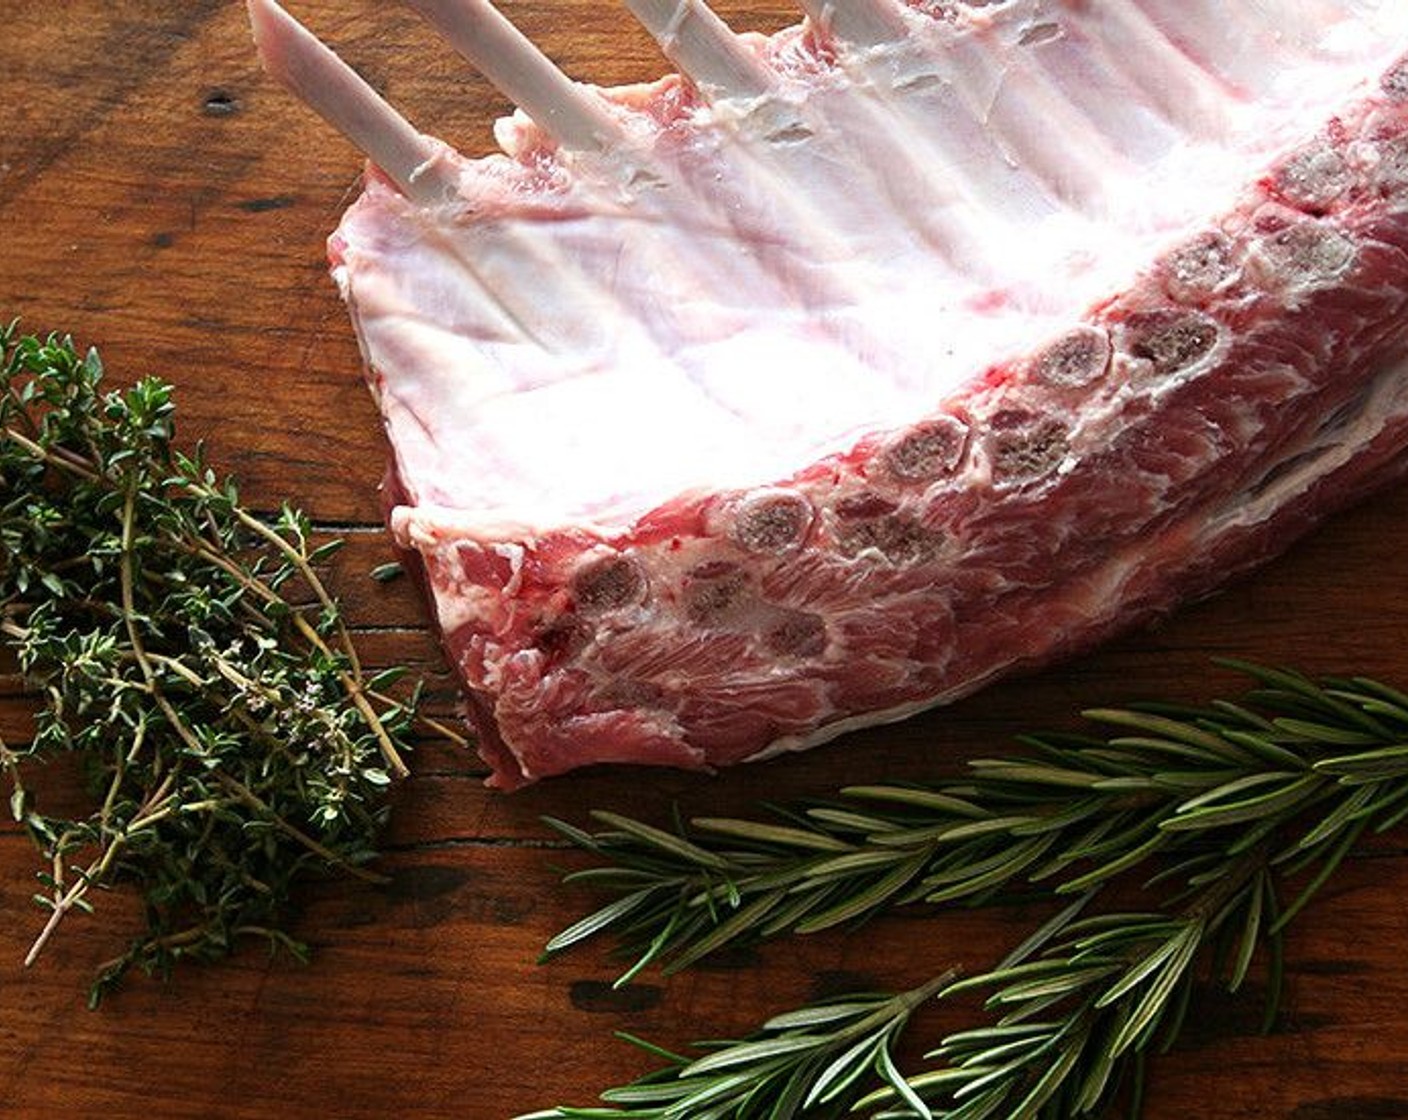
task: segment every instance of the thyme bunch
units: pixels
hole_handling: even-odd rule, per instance
[[[94,1003],[133,966],[164,974],[178,959],[223,956],[238,939],[253,937],[302,956],[304,949],[285,929],[292,884],[310,872],[344,872],[366,878],[392,779],[406,773],[402,757],[415,705],[385,696],[400,672],[364,673],[338,608],[317,572],[341,542],[316,543],[308,517],[287,505],[269,521],[242,506],[235,482],[217,475],[199,446],[188,456],[173,445],[173,387],[148,377],[122,391],[106,390],[97,352],[79,353],[69,338],[21,336],[13,323],[0,333],[0,633],[15,652],[24,685],[41,699],[30,743],[0,745],[0,768],[9,778],[11,813],[44,853],[37,902],[47,913],[25,962],[32,963],[68,914],[90,911],[102,890],[130,883],[141,896],[146,927],[98,971],[90,997]],[[92,812],[75,818],[47,815],[24,783],[30,765],[74,754],[93,799]]]
[[[971,762],[964,777],[929,785],[878,785],[846,789],[830,801],[771,807],[761,819],[700,819],[666,830],[614,814],[596,813],[597,832],[549,822],[599,862],[565,877],[614,895],[614,899],[551,939],[547,957],[604,934],[632,959],[619,984],[653,964],[674,972],[731,943],[824,929],[903,905],[985,905],[1012,899],[1067,901],[1064,908],[993,970],[937,988],[935,999],[981,989],[993,1021],[942,1039],[927,1055],[935,1067],[855,1094],[850,1106],[871,1116],[967,1120],[1093,1116],[1108,1108],[1123,1084],[1137,1097],[1146,1056],[1177,1039],[1196,973],[1203,965],[1232,992],[1240,988],[1260,951],[1270,959],[1268,1019],[1275,1014],[1283,932],[1366,833],[1390,830],[1408,817],[1408,695],[1365,678],[1314,681],[1293,672],[1234,662],[1254,680],[1245,697],[1200,708],[1157,705],[1085,713],[1104,733],[1028,735],[1022,754]],[[840,1115],[761,1093],[747,1107],[713,1107],[717,1079],[700,1078],[699,1065],[677,1057],[661,1076],[692,1087],[689,1106],[655,1112],[618,1090],[606,1096],[628,1107],[584,1112],[565,1109],[535,1115],[785,1120]],[[1103,890],[1132,876],[1140,878],[1147,906],[1131,911],[1095,905]]]

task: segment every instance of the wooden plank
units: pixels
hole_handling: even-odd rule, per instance
[[[98,918],[74,920],[29,973],[17,966],[43,915],[29,901],[36,856],[12,823],[0,826],[0,1106],[5,1116],[210,1117],[501,1117],[564,1099],[581,1103],[647,1065],[609,1032],[629,1028],[668,1044],[749,1029],[764,1015],[841,986],[902,986],[955,963],[977,969],[1021,936],[1034,915],[1013,910],[932,918],[915,913],[741,954],[682,976],[611,991],[614,965],[593,949],[535,967],[538,946],[587,906],[586,896],[557,887],[557,865],[573,861],[539,820],[604,807],[666,822],[671,812],[747,814],[758,799],[820,796],[846,783],[953,773],[962,758],[999,751],[1021,730],[1070,725],[1080,707],[1153,697],[1199,700],[1238,686],[1234,675],[1208,663],[1217,653],[1295,664],[1315,672],[1369,672],[1408,686],[1408,599],[1401,593],[1401,554],[1408,545],[1408,493],[1400,489],[1338,519],[1283,560],[1212,600],[1064,666],[995,687],[952,708],[812,753],[710,778],[669,772],[595,771],[504,798],[483,789],[483,766],[442,741],[423,744],[385,840],[390,888],[322,884],[308,891],[296,924],[318,952],[301,970],[248,949],[222,967],[184,970],[168,984],[138,980],[96,1015],[82,1009],[81,990],[94,963],[113,953],[137,916],[121,892],[101,897]],[[452,714],[455,698],[411,582],[376,584],[366,573],[389,557],[376,491],[385,453],[375,412],[359,383],[357,349],[323,264],[323,242],[355,188],[358,156],[259,74],[239,5],[211,0],[69,0],[59,18],[52,5],[12,4],[0,46],[0,314],[101,344],[115,383],[152,371],[178,384],[182,437],[204,440],[262,510],[290,499],[349,542],[329,571],[369,666],[406,663],[429,674],[433,712]],[[1156,1067],[1149,1118],[1407,1116],[1408,984],[1399,962],[1408,939],[1408,861],[1400,832],[1352,862],[1292,932],[1290,1004],[1272,1038],[1253,1038],[1254,1002],[1200,997],[1189,1042]],[[403,8],[350,0],[303,0],[295,8],[417,121],[475,152],[488,149],[492,118],[507,107]],[[662,69],[654,49],[618,9],[583,0],[516,0],[504,9],[573,75],[601,82],[649,79]],[[0,736],[16,744],[30,735],[30,708],[9,665],[0,684]],[[33,778],[50,810],[80,812],[85,803],[73,770],[58,765]],[[795,17],[787,6],[736,1],[717,6],[740,27],[767,30]],[[947,1009],[919,1022],[926,1038],[962,1021]]]
[[[566,915],[568,899],[554,891],[541,854],[527,847],[404,853],[391,860],[392,887],[322,889],[310,899],[299,926],[318,946],[308,968],[268,962],[254,949],[217,969],[188,971],[168,984],[138,981],[97,1015],[82,1011],[79,992],[88,962],[113,949],[91,922],[67,932],[35,970],[0,987],[0,1044],[11,1057],[0,1075],[9,1115],[182,1116],[321,1116],[333,1092],[341,1118],[380,1118],[397,1106],[423,1117],[504,1116],[563,1100],[586,1104],[594,1088],[630,1078],[648,1064],[608,1033],[623,1026],[666,1045],[682,1046],[698,1036],[745,1032],[757,1016],[840,990],[911,984],[955,964],[976,968],[985,956],[973,948],[1008,945],[1036,916],[1021,912],[898,918],[746,953],[666,982],[649,975],[632,988],[612,992],[613,965],[591,950],[535,967],[534,951]],[[1408,861],[1400,856],[1351,864],[1326,900],[1292,938],[1289,1002],[1273,1036],[1253,1039],[1257,997],[1236,1003],[1207,991],[1195,1004],[1188,1042],[1155,1066],[1150,1118],[1397,1115],[1408,1046],[1399,1024],[1408,981],[1381,953],[1408,936],[1408,914],[1382,904],[1382,889],[1408,890]],[[13,880],[13,843],[0,837],[0,945],[20,944],[36,923]],[[917,1041],[970,1022],[971,1008],[936,1009],[916,1022]]]

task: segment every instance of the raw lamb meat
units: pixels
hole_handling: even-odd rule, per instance
[[[1408,427],[1408,32],[1401,0],[802,0],[806,21],[772,36],[735,35],[699,0],[626,0],[684,76],[604,90],[569,81],[483,0],[416,0],[415,5],[521,107],[495,131],[503,153],[472,160],[414,130],[272,2],[249,0],[266,65],[364,147],[375,163],[329,246],[394,452],[387,487],[391,533],[423,563],[425,584],[495,785],[508,788],[598,761],[709,768],[797,749],[957,698],[998,676],[1086,648],[1273,555],[1325,514],[1404,472]]]

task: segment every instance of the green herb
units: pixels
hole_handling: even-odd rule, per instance
[[[304,949],[284,929],[292,883],[309,872],[348,872],[366,879],[391,780],[406,772],[401,756],[415,703],[384,696],[399,673],[364,674],[337,606],[316,572],[341,542],[316,544],[308,518],[288,506],[267,522],[241,506],[237,487],[207,466],[202,448],[187,456],[174,448],[172,386],[150,377],[123,391],[104,391],[98,354],[80,355],[68,338],[20,337],[13,323],[0,331],[0,630],[16,652],[25,682],[42,700],[29,745],[0,744],[0,766],[12,782],[11,810],[46,856],[37,901],[48,913],[25,963],[33,962],[66,915],[91,909],[99,891],[126,882],[141,893],[147,925],[117,957],[100,968],[90,996],[94,1002],[133,966],[164,973],[177,959],[222,956],[240,938],[254,937],[301,955]],[[24,765],[75,754],[95,800],[91,814],[75,819],[44,815],[23,783]]]
[[[622,1036],[670,1064],[626,1087],[607,1091],[602,1098],[628,1109],[562,1108],[535,1113],[518,1120],[611,1117],[622,1115],[658,1117],[662,1120],[701,1120],[712,1116],[756,1120],[795,1115],[839,1116],[861,1096],[867,1081],[878,1078],[897,1099],[920,1103],[894,1064],[893,1044],[914,1011],[945,985],[948,975],[898,996],[857,995],[774,1017],[749,1039],[700,1044],[709,1053],[695,1059],[665,1051],[630,1035]]]
[[[946,1038],[929,1055],[936,1067],[881,1086],[854,1106],[883,1117],[1059,1118],[1101,1114],[1125,1084],[1137,1095],[1145,1055],[1177,1038],[1198,962],[1205,959],[1230,991],[1240,988],[1259,951],[1268,952],[1274,980],[1279,974],[1280,935],[1365,833],[1386,831],[1408,817],[1408,696],[1368,679],[1312,681],[1295,673],[1238,663],[1256,682],[1243,701],[1198,709],[1164,706],[1088,712],[1113,735],[1031,735],[1021,756],[975,761],[962,779],[933,785],[881,785],[847,789],[834,801],[775,807],[764,820],[706,819],[664,830],[612,814],[596,813],[600,833],[552,821],[571,841],[602,858],[600,865],[566,876],[617,896],[551,941],[548,955],[606,933],[633,958],[620,983],[654,963],[674,971],[734,942],[823,929],[900,905],[1075,899],[996,969],[942,988],[936,998],[976,989],[986,991],[993,1022]],[[689,1083],[694,1096],[671,1112],[612,1091],[624,1109],[536,1114],[778,1120],[834,1115],[763,1093],[745,1106],[705,1107],[716,1087],[677,1060],[662,1076]],[[1142,875],[1145,906],[1133,912],[1095,907],[1097,894],[1135,871]],[[755,1072],[742,1064],[730,1076]]]
[[[391,582],[401,577],[404,573],[403,565],[398,562],[388,562],[374,567],[369,574],[373,580],[383,583]]]

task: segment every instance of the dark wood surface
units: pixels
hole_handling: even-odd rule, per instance
[[[645,1067],[610,1031],[625,1028],[671,1045],[745,1031],[765,1015],[837,987],[904,986],[951,965],[982,966],[1023,935],[1032,914],[899,915],[859,929],[770,945],[678,977],[611,991],[612,964],[593,949],[538,967],[537,949],[588,901],[561,888],[540,816],[606,807],[661,819],[676,802],[686,811],[745,812],[754,798],[826,792],[844,782],[945,773],[965,756],[995,751],[1022,729],[1068,725],[1080,707],[1145,697],[1205,699],[1238,683],[1208,661],[1219,653],[1293,664],[1314,672],[1369,672],[1408,686],[1408,598],[1402,586],[1408,531],[1408,494],[1395,492],[1341,516],[1269,568],[1209,601],[1069,665],[993,688],[960,706],[796,757],[711,778],[623,771],[572,776],[509,798],[484,791],[478,762],[432,742],[419,752],[385,845],[390,887],[320,886],[307,892],[297,928],[317,951],[306,968],[245,951],[226,964],[133,983],[96,1013],[83,1006],[90,967],[112,953],[132,913],[121,897],[101,898],[101,919],[74,919],[30,971],[19,964],[42,916],[29,902],[36,857],[14,826],[0,824],[0,1115],[11,1117],[453,1117],[494,1120],[560,1101],[583,1102]],[[370,662],[407,662],[428,673],[437,706],[454,701],[411,589],[373,584],[366,572],[389,555],[376,521],[383,450],[376,415],[359,381],[356,344],[323,265],[323,241],[355,189],[358,155],[260,75],[239,4],[224,0],[11,0],[0,6],[0,318],[19,314],[30,331],[64,330],[101,347],[114,379],[155,371],[178,384],[182,435],[202,439],[263,509],[287,497],[352,538],[334,576]],[[1273,1036],[1256,1037],[1257,999],[1199,998],[1188,1042],[1154,1067],[1149,1118],[1290,1118],[1312,1120],[1408,1118],[1408,841],[1400,831],[1353,859],[1291,933],[1287,1009]],[[472,151],[484,151],[503,101],[400,7],[357,0],[305,0],[294,8],[422,126]],[[654,76],[663,64],[621,9],[584,0],[534,0],[505,7],[571,74],[603,83]],[[743,27],[767,29],[793,17],[774,6],[720,5]],[[0,735],[22,740],[30,719],[24,701],[0,699]],[[72,795],[61,773],[42,780],[53,798]],[[929,1016],[916,1029],[928,1037],[957,1022]]]

